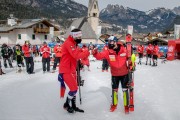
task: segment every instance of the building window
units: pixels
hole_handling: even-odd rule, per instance
[[[96,9],[96,5],[94,5],[94,9]]]
[[[47,35],[46,36],[45,34],[44,39],[47,40]]]
[[[18,39],[21,39],[21,34],[18,34]]]
[[[43,28],[43,24],[41,24],[41,28]]]
[[[33,34],[32,37],[33,40],[35,40],[35,34]]]
[[[97,13],[93,13],[93,17],[97,17]]]
[[[39,24],[36,24],[36,28],[39,28]]]

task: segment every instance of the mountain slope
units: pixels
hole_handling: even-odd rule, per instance
[[[126,29],[127,25],[133,25],[136,32],[146,32],[157,31],[161,31],[169,26],[170,22],[171,24],[172,22],[176,16],[176,14],[172,12],[172,11],[168,9],[162,8],[153,9],[147,12],[139,11],[134,9],[128,8],[122,7],[124,6],[114,5],[108,5],[107,7],[100,12],[100,17],[102,21],[112,24],[114,24],[122,26]]]
[[[87,7],[83,6],[85,5],[79,4],[77,3],[72,0],[0,0],[0,8],[1,6],[0,13],[1,19],[6,19],[9,15],[10,14],[14,13],[16,17],[21,18],[36,18],[43,17],[52,18],[56,19],[61,18],[61,19],[78,17],[85,16],[87,13]]]

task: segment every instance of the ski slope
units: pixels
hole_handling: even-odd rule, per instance
[[[83,87],[81,87],[82,95],[82,105],[79,104],[79,98],[77,93],[77,106],[85,110],[85,113],[80,113],[70,114],[65,111],[62,107],[66,99],[59,99],[59,83],[57,79],[58,72],[54,73],[47,73],[43,74],[42,70],[42,66],[41,62],[35,63],[35,70],[36,74],[28,75],[25,70],[21,73],[16,73],[16,67],[13,69],[8,68],[3,70],[8,74],[0,76],[0,120],[180,120],[180,111],[179,107],[180,103],[180,61],[178,60],[170,62],[166,62],[166,64],[162,64],[160,59],[157,67],[146,66],[143,60],[143,65],[137,65],[135,73],[135,111],[127,115],[124,113],[121,87],[119,90],[119,102],[118,109],[114,112],[109,112],[111,101],[111,77],[110,72],[101,72],[101,69],[96,69],[101,67],[102,62],[100,61],[91,62],[90,71],[81,72],[82,74],[82,79],[85,79],[85,83]]]

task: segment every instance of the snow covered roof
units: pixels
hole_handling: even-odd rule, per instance
[[[24,19],[26,20],[21,20],[17,25],[11,26],[3,25],[5,26],[0,27],[0,32],[8,32],[14,29],[24,29],[32,26],[39,23],[42,23],[48,26],[53,27],[54,27],[54,30],[57,31],[60,29],[58,28],[57,27],[53,25],[49,22],[47,20],[41,19]]]

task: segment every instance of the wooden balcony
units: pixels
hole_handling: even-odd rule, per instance
[[[45,34],[49,33],[49,28],[34,28],[34,33],[45,33]]]

